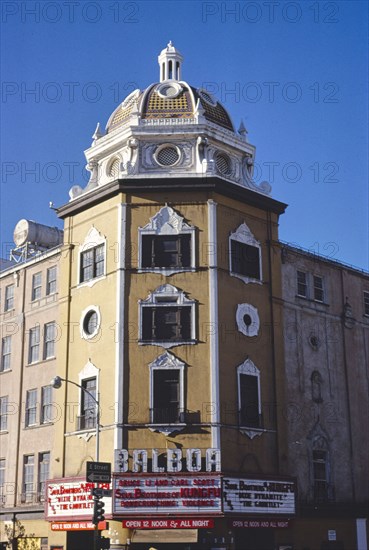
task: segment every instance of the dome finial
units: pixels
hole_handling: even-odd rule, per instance
[[[158,58],[160,69],[160,82],[168,80],[174,80],[178,81],[181,80],[181,66],[183,58],[179,51],[174,47],[172,41],[170,40],[165,49],[163,49]]]

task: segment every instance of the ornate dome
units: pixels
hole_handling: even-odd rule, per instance
[[[118,106],[109,119],[106,129],[108,133],[119,127],[129,125],[131,116],[134,114],[139,116],[141,120],[160,119],[193,119],[195,114],[201,112],[206,120],[230,131],[234,132],[234,127],[227,111],[211,93],[203,89],[198,89],[180,80],[182,56],[170,42],[159,56],[160,73],[162,78],[159,83],[152,84],[143,91],[135,90]]]
[[[85,150],[87,169],[91,174],[88,184],[83,190],[79,185],[71,187],[70,196],[72,200],[99,187],[123,180],[163,180],[167,178],[200,179],[216,177],[233,185],[244,187],[263,194],[269,194],[271,189],[269,183],[263,182],[258,185],[253,179],[255,148],[247,139],[247,131],[242,123],[237,133],[226,109],[209,91],[189,85],[181,76],[183,57],[171,43],[158,55],[160,70],[159,81],[142,90],[137,89],[130,93],[111,115],[106,126],[106,133],[101,132],[98,123],[90,149]]]

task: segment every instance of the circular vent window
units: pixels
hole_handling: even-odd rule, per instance
[[[180,155],[178,150],[176,146],[167,145],[169,146],[164,146],[159,149],[156,153],[155,157],[157,162],[162,166],[172,166],[176,164],[180,159]]]
[[[231,172],[231,161],[227,154],[222,153],[218,153],[216,157],[216,167],[218,172],[225,175],[229,175]]]
[[[90,309],[85,315],[83,319],[83,330],[84,334],[88,337],[92,337],[93,336],[97,333],[99,326],[99,320],[97,311]]]
[[[120,161],[119,159],[115,159],[111,164],[109,170],[109,176],[115,178],[115,179],[118,178],[119,175]]]
[[[177,83],[173,82],[174,83],[166,84],[161,84],[156,90],[159,95],[163,98],[170,99],[176,98],[182,92],[183,88]]]

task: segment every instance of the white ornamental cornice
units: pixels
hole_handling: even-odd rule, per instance
[[[151,221],[139,230],[143,233],[164,234],[178,234],[192,231],[195,229],[185,222],[183,217],[176,213],[172,207],[166,205],[149,220]]]
[[[158,287],[153,292],[149,294],[147,298],[143,300],[139,300],[139,304],[157,304],[157,300],[159,296],[160,304],[166,303],[162,299],[166,297],[169,298],[170,303],[175,303],[180,305],[185,304],[193,304],[194,301],[186,297],[185,292],[180,290],[174,286],[170,284],[166,284]],[[175,296],[176,300],[172,302],[171,298],[174,298]]]
[[[242,223],[236,230],[236,231],[231,233],[230,238],[234,240],[260,248],[260,242],[256,239],[246,223]]]
[[[168,352],[164,352],[164,353],[157,357],[153,362],[148,365],[152,368],[165,369],[181,369],[185,367],[185,363],[180,360],[172,354]]]
[[[244,362],[237,367],[237,371],[242,374],[247,374],[256,376],[260,376],[260,372],[259,370],[250,358],[247,358]]]

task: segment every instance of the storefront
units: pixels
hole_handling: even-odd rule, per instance
[[[276,532],[289,529],[291,520],[295,513],[295,481],[290,478],[280,478],[245,476],[241,477],[229,476],[220,471],[220,463],[216,450],[208,449],[204,458],[198,449],[188,449],[184,458],[180,450],[168,450],[166,468],[157,464],[155,454],[149,463],[146,451],[131,452],[132,460],[128,461],[128,452],[123,450],[118,453],[113,481],[112,517],[121,519],[123,528],[130,530],[129,543],[136,550],[146,550],[151,546],[160,549],[174,547],[180,550],[216,549],[223,550],[245,550],[249,548],[256,550],[274,550],[276,546]]]
[[[175,548],[179,550],[217,549],[228,550],[244,550],[248,548],[264,550],[275,550],[276,531],[290,528],[290,518],[295,514],[295,486],[293,480],[279,478],[229,477],[217,470],[216,461],[211,468],[199,460],[187,464],[192,471],[148,472],[146,465],[142,468],[147,471],[133,472],[129,471],[114,473],[111,486],[113,497],[104,497],[105,519],[97,525],[103,536],[110,537],[112,548],[121,549],[129,545],[135,550],[146,550],[151,546],[155,548]],[[51,532],[62,537],[64,547],[72,550],[92,546],[94,526],[91,522],[93,511],[92,484],[80,478],[49,481],[47,491],[46,519],[50,522]],[[111,484],[101,484],[102,488],[109,489]]]

